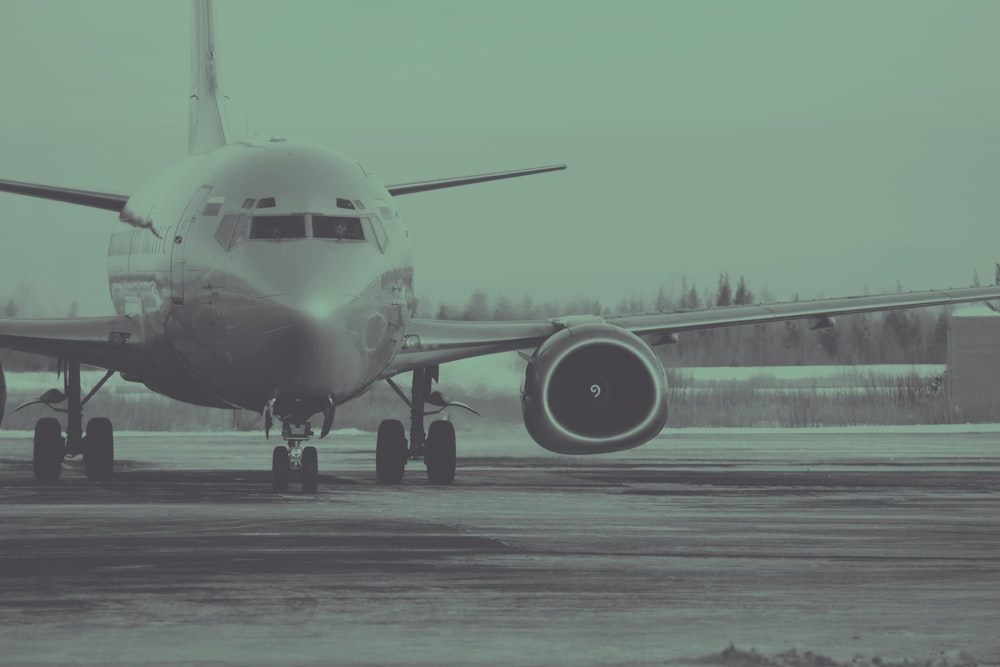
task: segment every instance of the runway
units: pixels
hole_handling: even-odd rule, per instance
[[[926,661],[1000,663],[1000,428],[966,434],[957,429],[897,433],[823,430],[667,432],[645,447],[615,455],[573,458],[545,454],[519,428],[483,429],[459,437],[459,473],[454,487],[428,486],[421,463],[411,463],[401,486],[379,486],[374,480],[372,435],[337,432],[319,443],[322,485],[316,495],[269,493],[270,443],[257,434],[117,434],[117,478],[106,486],[86,482],[80,463],[68,463],[58,486],[36,486],[31,479],[30,437],[3,433],[0,441],[0,664],[200,664],[223,665],[374,664],[422,665],[735,664],[721,654],[730,644],[771,657],[795,647],[849,664],[853,657]]]

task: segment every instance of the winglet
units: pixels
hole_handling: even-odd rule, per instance
[[[189,100],[189,139],[188,152],[193,155],[208,152],[226,144],[226,128],[219,98],[217,50],[214,33],[214,10],[212,0],[193,0],[191,68],[191,92]]]

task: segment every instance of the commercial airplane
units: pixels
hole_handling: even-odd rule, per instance
[[[286,444],[272,449],[272,489],[285,492],[293,472],[307,493],[318,488],[318,463],[311,420],[320,415],[319,439],[329,434],[337,407],[385,380],[410,407],[409,434],[399,420],[382,420],[376,439],[376,475],[382,483],[400,483],[407,462],[423,460],[430,483],[449,484],[455,476],[456,438],[451,421],[433,421],[425,432],[425,418],[449,406],[465,407],[432,390],[442,363],[518,349],[528,358],[522,393],[523,422],[541,447],[566,455],[611,452],[639,446],[659,433],[667,419],[665,371],[651,347],[688,330],[806,318],[827,327],[834,315],[975,301],[1000,297],[1000,286],[606,317],[584,316],[521,322],[450,322],[413,318],[413,274],[408,231],[393,201],[398,196],[565,169],[560,165],[383,186],[354,160],[325,148],[273,139],[265,142],[229,141],[220,102],[211,0],[194,0],[188,159],[164,171],[131,196],[3,180],[2,191],[113,211],[128,228],[111,236],[108,253],[110,293],[116,316],[37,320],[0,320],[0,347],[57,357],[64,371],[64,390],[49,390],[37,402],[53,407],[65,402],[66,428],[49,416],[36,422],[33,455],[34,479],[47,484],[59,480],[64,457],[82,455],[89,479],[108,481],[114,469],[113,425],[100,416],[83,425],[84,405],[114,373],[177,400],[198,405],[260,411],[266,436],[277,418]],[[104,378],[84,396],[80,379],[81,363],[108,370]],[[412,390],[406,395],[392,378],[412,372]]]

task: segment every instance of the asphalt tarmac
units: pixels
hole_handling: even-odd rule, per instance
[[[669,432],[639,450],[595,457],[557,457],[535,447],[521,429],[483,429],[459,439],[459,475],[453,487],[429,486],[421,463],[410,464],[402,486],[379,486],[374,480],[372,435],[335,433],[319,443],[321,484],[318,494],[270,494],[270,443],[257,434],[117,434],[117,477],[106,485],[87,483],[80,463],[69,462],[55,487],[32,482],[29,436],[5,433],[0,438],[0,664],[195,664],[218,665],[376,664],[423,665],[734,664],[729,645],[773,657],[754,664],[789,664],[787,651],[812,652],[842,663],[911,660],[941,664],[1000,664],[1000,428],[974,433],[946,431],[871,433],[822,430]]]

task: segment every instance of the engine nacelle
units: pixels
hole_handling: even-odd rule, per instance
[[[6,389],[6,382],[2,362],[0,362],[0,424],[2,424],[4,418],[7,394]]]
[[[562,454],[588,454],[618,451],[639,446],[659,433],[667,419],[666,377],[662,364],[647,344],[630,332],[599,320],[595,322],[572,325],[552,335],[538,348],[528,363],[522,395],[522,408],[526,428],[535,441],[545,449]]]

